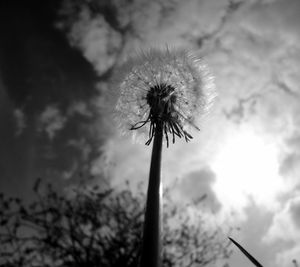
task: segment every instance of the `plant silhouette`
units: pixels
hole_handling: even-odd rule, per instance
[[[130,191],[128,186],[120,191],[111,188],[103,190],[96,186],[92,187],[86,186],[75,189],[65,195],[57,193],[53,186],[36,183],[34,190],[35,200],[28,204],[17,198],[0,195],[0,240],[1,244],[0,257],[0,267],[18,266],[31,267],[35,266],[48,267],[72,266],[132,267],[138,266],[140,254],[141,240],[144,210],[145,195],[141,191],[135,195]],[[206,266],[219,259],[226,259],[231,255],[231,250],[221,237],[222,229],[218,228],[211,230],[206,229],[204,221],[200,215],[196,224],[192,222],[191,216],[184,212],[184,207],[177,206],[170,200],[168,190],[166,190],[164,210],[163,267],[180,266]],[[200,206],[203,198],[197,202],[190,205]]]

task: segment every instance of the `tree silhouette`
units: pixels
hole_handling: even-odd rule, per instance
[[[0,253],[0,267],[14,266],[31,267],[35,266],[46,267],[73,266],[129,267],[138,266],[144,210],[145,197],[143,193],[134,194],[130,191],[128,185],[124,190],[108,189],[102,190],[96,186],[92,187],[86,186],[75,189],[64,195],[57,192],[52,185],[41,186],[37,183],[34,189],[35,198],[29,205],[17,198],[0,195],[0,240],[1,244]],[[227,243],[220,238],[222,231],[219,227],[213,230],[206,230],[204,220],[199,216],[195,218],[183,211],[182,207],[176,205],[171,201],[167,190],[165,194],[163,244],[164,242],[163,261],[163,267],[180,266],[206,266],[220,259],[227,259],[231,253]],[[196,206],[201,204],[201,200],[192,204]]]

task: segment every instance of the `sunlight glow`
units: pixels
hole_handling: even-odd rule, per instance
[[[251,130],[237,132],[229,137],[226,143],[222,145],[213,162],[212,166],[217,178],[214,189],[220,201],[226,206],[241,208],[246,207],[251,198],[256,203],[272,209],[276,204],[276,195],[282,190],[282,180],[278,173],[279,166],[278,159],[278,149],[275,142],[271,142],[265,138],[256,134]]]

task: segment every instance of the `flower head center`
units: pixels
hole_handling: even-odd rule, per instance
[[[150,88],[149,92],[148,92],[146,97],[147,103],[150,107],[150,113],[153,120],[163,122],[168,120],[174,113],[174,104],[176,103],[176,99],[175,88],[169,85],[162,83],[163,84],[156,85]]]
[[[178,136],[179,138],[184,137],[186,141],[192,140],[192,136],[184,130],[181,120],[182,116],[177,110],[175,106],[177,101],[177,96],[174,87],[165,83],[161,83],[151,87],[147,93],[146,97],[146,101],[150,108],[148,116],[146,120],[140,121],[134,124],[130,129],[133,130],[139,129],[149,122],[150,122],[149,139],[146,143],[146,146],[150,144],[155,134],[156,129],[159,129],[165,133],[166,140],[167,142],[167,147],[169,143],[168,133],[172,134],[172,142],[175,143],[175,136]]]

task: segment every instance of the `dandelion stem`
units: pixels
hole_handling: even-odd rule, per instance
[[[140,267],[161,267],[161,254],[162,248],[161,231],[162,219],[161,215],[162,211],[162,196],[161,173],[161,157],[162,153],[163,131],[163,127],[162,123],[158,123],[160,124],[156,124],[153,144],[149,179],[145,217],[143,237],[143,243]]]

